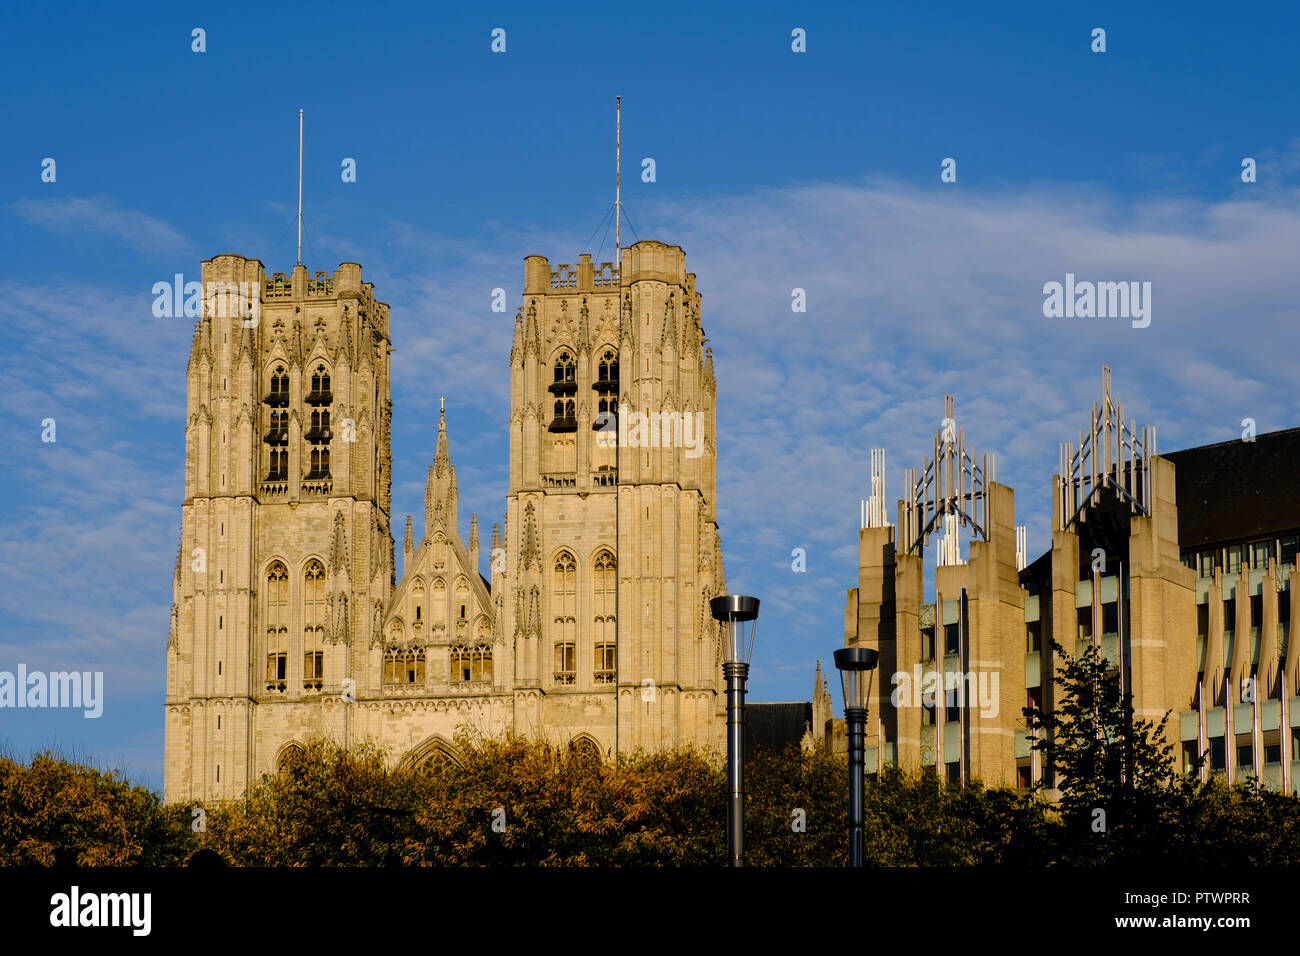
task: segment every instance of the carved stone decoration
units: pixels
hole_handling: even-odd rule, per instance
[[[670,291],[665,306],[665,313],[660,345],[661,350],[667,347],[676,347],[676,327],[675,292]]]
[[[524,593],[522,587],[516,591],[515,636],[516,641],[525,635],[526,619],[525,609]]]
[[[345,526],[345,520],[342,512],[336,512],[333,531],[333,539],[330,558],[330,570],[337,575],[345,569],[347,562],[347,556]]]
[[[706,585],[701,591],[701,607],[698,640],[705,640],[710,636],[713,620],[710,605],[712,594],[711,588]]]
[[[340,592],[333,601],[326,633],[327,639],[332,645],[341,642],[346,645],[350,645],[350,634],[348,608],[348,595]]]
[[[530,356],[535,360],[539,360],[540,352],[540,334],[537,319],[536,299],[530,300],[526,319],[524,348],[526,357]]]
[[[589,310],[587,297],[583,296],[581,302],[578,336],[578,351],[589,354],[592,348],[589,325]]]
[[[538,587],[534,585],[530,588],[528,618],[528,628],[525,636],[540,638],[540,596]]]
[[[631,344],[633,341],[633,332],[634,326],[632,314],[632,302],[630,293],[625,295],[620,326],[620,339]]]
[[[530,502],[526,505],[522,549],[523,570],[528,570],[536,564],[537,568],[541,570],[540,553],[540,543],[538,539],[534,504]]]
[[[177,606],[174,602],[171,606],[169,636],[166,647],[167,651],[179,651],[179,614]]]
[[[372,623],[370,645],[372,647],[382,645],[382,632],[383,606],[382,602],[376,599],[373,603]]]
[[[699,315],[697,307],[688,297],[686,304],[686,314],[683,322],[681,355],[686,358],[692,358],[696,356],[702,333],[699,323]]]

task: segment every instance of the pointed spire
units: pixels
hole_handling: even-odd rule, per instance
[[[495,523],[494,522],[492,532],[492,551],[495,553],[500,547],[500,537],[499,524]]]
[[[521,306],[517,311],[516,315],[514,332],[510,356],[510,361],[512,365],[522,361],[523,333],[523,311]]]
[[[713,355],[711,346],[706,348],[705,378],[705,383],[711,394],[716,392],[716,381],[714,371]]]
[[[200,318],[196,321],[193,335],[189,367],[192,368],[197,365],[201,350],[201,339],[203,320],[204,319]]]
[[[660,348],[671,347],[676,348],[677,344],[675,298],[674,292],[670,292],[665,307],[665,317],[661,337]]]
[[[405,534],[403,548],[404,558],[408,558],[414,552],[413,539],[412,516],[408,514],[405,520]],[[404,567],[404,572],[409,569]]]
[[[434,523],[441,522],[446,533],[454,535],[457,529],[457,515],[458,493],[454,467],[450,462],[445,417],[445,400],[440,400],[440,417],[434,464],[430,467],[426,481],[426,536]]]
[[[477,521],[477,517],[476,513],[472,513],[471,518],[471,527],[468,547],[471,552],[477,552],[479,548],[479,538]]]
[[[589,329],[589,310],[586,296],[583,296],[580,311],[580,316],[578,332],[578,350],[584,353],[589,353],[591,349],[591,345]]]

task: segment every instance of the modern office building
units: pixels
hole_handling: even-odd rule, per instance
[[[1054,705],[1052,640],[1076,654],[1092,643],[1120,671],[1123,689],[1133,694],[1136,716],[1156,722],[1172,711],[1166,734],[1185,771],[1207,753],[1203,774],[1219,772],[1232,782],[1253,776],[1269,787],[1296,791],[1300,777],[1300,642],[1289,641],[1290,623],[1300,611],[1296,555],[1300,529],[1300,429],[1246,436],[1241,440],[1158,455],[1154,427],[1139,428],[1110,393],[1110,369],[1104,369],[1102,401],[1094,405],[1076,439],[1061,445],[1059,473],[1052,477],[1052,548],[1030,564],[1024,552],[1024,530],[1016,528],[1014,491],[996,480],[994,458],[967,448],[950,396],[929,457],[905,477],[895,525],[886,519],[883,449],[871,452],[871,496],[861,507],[858,586],[847,592],[845,644],[875,647],[881,654],[868,737],[867,768],[894,761],[906,769],[933,767],[951,780],[978,778],[993,785],[1055,784],[1032,740],[1022,708]],[[933,538],[933,584],[928,586],[924,560]]]

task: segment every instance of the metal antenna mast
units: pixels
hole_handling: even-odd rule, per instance
[[[298,203],[297,226],[297,264],[301,265],[302,229],[302,176],[303,154],[303,111],[300,107],[299,116],[299,140],[298,163]]]

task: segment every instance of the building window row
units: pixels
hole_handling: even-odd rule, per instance
[[[1248,570],[1264,570],[1269,560],[1274,560],[1280,566],[1295,565],[1300,547],[1300,536],[1295,534],[1214,548],[1183,551],[1182,560],[1185,565],[1196,570],[1199,577],[1212,577],[1216,570],[1220,570],[1226,575],[1236,576],[1244,568]]]
[[[489,682],[493,679],[493,656],[491,646],[483,641],[472,646],[458,644],[449,648],[448,669],[449,678],[452,683]],[[394,649],[386,651],[384,661],[384,683],[392,685],[411,684],[424,684],[426,677],[426,656],[424,648]]]

